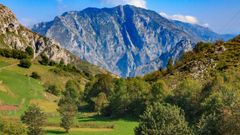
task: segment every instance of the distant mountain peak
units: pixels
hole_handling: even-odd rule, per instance
[[[125,77],[141,75],[158,69],[165,66],[169,58],[177,59],[185,52],[191,50],[197,42],[204,39],[195,30],[192,32],[163,17],[153,11],[129,5],[124,5],[111,8],[88,8],[81,11],[75,11],[67,12],[50,22],[41,23],[34,26],[32,30],[46,36],[54,39],[60,43],[65,48],[81,58],[86,60],[91,63],[102,67],[120,76]]]

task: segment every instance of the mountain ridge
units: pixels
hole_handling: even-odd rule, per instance
[[[177,60],[183,53],[193,49],[196,43],[201,40],[185,31],[171,21],[161,16],[154,11],[149,10],[127,5],[124,6],[119,6],[112,8],[104,8],[100,9],[96,8],[88,8],[81,11],[74,11],[66,12],[59,16],[55,17],[53,21],[37,24],[31,29],[34,31],[58,41],[63,47],[81,58],[91,63],[99,66],[123,77],[131,77],[144,74],[165,67],[168,60],[170,59]]]
[[[93,69],[104,73],[105,71],[101,69],[98,69],[94,66],[88,63],[81,60],[80,59],[80,58],[75,56],[71,53],[65,49],[62,48],[58,42],[54,41],[55,40],[40,35],[34,32],[33,32],[22,25],[20,24],[15,15],[10,9],[5,6],[1,4],[0,5],[0,49],[14,49],[18,50],[25,51],[26,48],[29,47],[33,48],[34,53],[33,57],[35,57],[33,59],[37,60],[41,59],[41,55],[45,55],[46,56],[51,60],[57,63],[61,62],[62,61],[66,64],[73,64],[77,66],[81,71],[84,70],[84,72],[90,72],[85,69],[89,68],[93,68]]]

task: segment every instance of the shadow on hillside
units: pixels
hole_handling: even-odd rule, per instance
[[[55,134],[65,134],[67,132],[62,131],[52,130],[47,130],[46,133]]]
[[[120,118],[110,117],[106,117],[98,115],[93,115],[95,116],[83,117],[79,117],[78,120],[80,122],[111,122],[120,120],[132,122],[138,121],[136,120],[138,119],[133,116],[132,118],[131,116]]]

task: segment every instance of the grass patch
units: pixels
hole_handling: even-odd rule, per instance
[[[45,113],[50,114],[58,112],[57,111],[57,109],[58,107],[56,102],[43,99],[34,99],[30,101],[30,104],[34,104],[40,107]]]
[[[116,119],[105,117],[97,116],[93,114],[95,113],[84,113],[83,115],[81,112],[75,122],[76,124],[74,128],[72,130],[71,129],[69,134],[67,134],[58,126],[60,121],[59,122],[59,117],[53,117],[49,118],[49,122],[53,124],[52,125],[47,125],[46,129],[47,133],[47,135],[54,135],[58,134],[69,135],[134,135],[134,129],[138,124],[139,123],[134,120],[126,118],[127,119]],[[54,123],[56,124],[54,126],[53,122]],[[77,124],[78,127],[76,127]]]
[[[2,103],[9,105],[17,105],[19,108],[17,114],[21,113],[26,108],[29,103],[30,100],[33,99],[42,99],[43,97],[43,95],[42,94],[44,89],[42,85],[38,81],[26,76],[20,74],[5,70],[1,70],[3,71],[0,71],[0,80],[5,87],[7,87],[9,92],[6,92],[0,91],[0,98]]]
[[[0,62],[0,68],[10,65],[8,63],[1,61]]]

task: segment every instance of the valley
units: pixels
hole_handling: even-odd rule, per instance
[[[53,21],[34,25],[32,31],[21,24],[9,8],[0,3],[0,135],[54,135],[58,134],[69,135],[240,135],[240,35],[236,36],[215,33],[210,29],[199,25],[182,22],[165,18],[154,11],[130,5],[126,5],[109,8],[88,8],[81,11],[70,11],[56,17]]]

